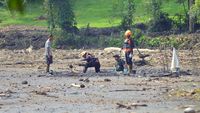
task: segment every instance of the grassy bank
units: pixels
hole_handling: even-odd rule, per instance
[[[119,25],[120,21],[120,16],[113,18],[113,14],[115,15],[119,14],[119,11],[113,11],[112,6],[113,8],[113,1],[111,0],[78,0],[80,1],[76,1],[74,8],[75,13],[77,22],[78,23],[78,27],[86,27],[88,23],[91,27],[110,27],[114,26]],[[32,4],[28,5],[26,9],[27,9],[25,14],[23,15],[14,15],[16,16],[11,15],[9,11],[8,10],[4,8],[0,8],[0,27],[6,26],[9,25],[22,25],[47,26],[47,22],[44,20],[37,20],[38,17],[45,14],[44,7],[43,9],[42,3],[35,3],[37,4]],[[152,18],[146,10],[149,0],[135,0],[136,2],[136,9],[134,19],[135,24],[136,23],[143,22],[147,22]],[[164,4],[162,8],[164,12],[168,12],[170,14],[171,18],[174,14],[179,13],[183,14],[183,7],[175,2],[177,0],[172,0]]]

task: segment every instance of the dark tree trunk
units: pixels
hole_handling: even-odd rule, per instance
[[[191,14],[189,14],[189,33],[193,33],[195,30],[195,17],[191,16]],[[188,0],[188,6],[189,10],[190,10],[192,6],[195,2],[194,0]]]

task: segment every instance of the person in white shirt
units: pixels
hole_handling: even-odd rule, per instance
[[[51,44],[53,39],[53,35],[50,35],[48,38],[48,39],[45,44],[45,56],[47,67],[46,69],[46,73],[49,73],[50,68],[50,64],[54,63],[53,62],[53,60],[51,48]]]

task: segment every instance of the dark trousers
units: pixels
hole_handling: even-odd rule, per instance
[[[126,62],[128,65],[132,65],[133,61],[132,63],[132,57],[129,57],[130,54],[132,54],[132,52],[126,52],[125,55]]]
[[[92,63],[87,63],[84,65],[84,69],[83,72],[86,73],[88,68],[91,67],[95,67],[95,71],[96,73],[100,72],[100,63],[99,62],[96,62]]]
[[[51,55],[50,57],[46,56],[45,59],[46,57],[46,63],[47,65],[46,72],[49,72],[50,68],[50,64],[54,63],[53,62],[53,57]]]

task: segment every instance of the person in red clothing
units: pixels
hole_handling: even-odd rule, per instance
[[[128,66],[129,73],[132,73],[133,61],[132,63],[133,51],[134,46],[135,47],[132,37],[131,39],[132,32],[129,30],[128,29],[125,33],[125,38],[122,50],[125,52],[125,57],[126,63]]]

